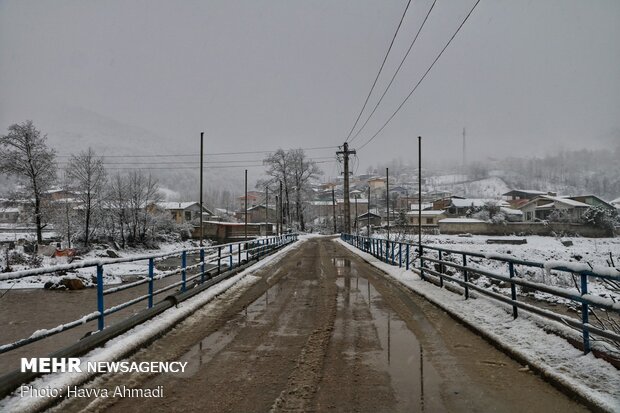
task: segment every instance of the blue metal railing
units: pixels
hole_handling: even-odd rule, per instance
[[[590,307],[620,314],[620,302],[588,294],[588,277],[620,282],[620,269],[611,267],[592,267],[586,264],[563,263],[550,261],[545,263],[517,259],[511,256],[496,254],[488,254],[455,250],[439,247],[345,234],[341,234],[342,240],[392,265],[404,266],[408,271],[411,267],[418,271],[423,281],[438,281],[440,287],[444,287],[444,280],[451,281],[463,287],[465,299],[469,299],[471,289],[497,300],[512,305],[513,318],[518,318],[518,308],[568,325],[582,331],[583,349],[586,354],[591,350],[590,333],[620,344],[620,335],[613,331],[589,324]],[[518,301],[516,291],[516,285],[571,300],[581,304],[581,322],[574,318],[559,314],[533,305]],[[578,294],[570,290],[527,280],[518,276],[515,265],[569,273],[580,277]],[[472,273],[484,276],[494,280],[510,283],[510,297],[491,291],[469,281]],[[508,275],[500,274],[481,268],[468,265],[468,256],[507,263]],[[462,273],[462,280],[446,272],[446,266]],[[456,259],[448,261],[447,257],[462,257],[462,264],[456,263]],[[412,257],[412,252],[417,253],[416,257]],[[435,264],[434,270],[429,264]],[[432,279],[429,275],[437,278]],[[434,253],[435,257],[429,253]]]
[[[230,270],[253,259],[259,259],[268,253],[291,243],[297,240],[299,234],[285,234],[285,235],[238,242],[199,248],[194,248],[176,252],[147,255],[135,257],[84,261],[47,268],[40,268],[0,274],[0,281],[15,280],[26,277],[92,267],[96,267],[96,290],[97,294],[96,311],[86,315],[78,319],[47,330],[39,330],[30,336],[11,343],[0,345],[0,354],[8,352],[15,349],[74,328],[96,319],[99,331],[105,329],[105,317],[143,301],[147,301],[147,308],[153,308],[155,296],[179,286],[181,293],[187,289],[190,282],[200,284],[211,279],[214,275],[209,271],[216,271],[216,275],[221,274],[226,266]],[[148,274],[144,279],[114,287],[104,288],[104,271],[106,265],[132,262],[147,261],[148,269]],[[105,308],[105,296],[136,287],[144,284],[148,285],[147,293],[133,298],[125,302],[109,308]],[[155,262],[176,257],[181,257],[181,267],[155,275]],[[153,282],[178,274],[182,274],[180,280],[155,290]],[[199,253],[199,264],[187,266],[187,259],[189,255]],[[198,270],[197,274],[189,275],[192,270]],[[207,263],[213,265],[210,269],[206,270]]]

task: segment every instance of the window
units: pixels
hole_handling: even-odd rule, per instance
[[[192,217],[191,216],[191,211],[185,211],[185,221],[191,221]]]
[[[433,224],[433,218],[426,218],[426,224]]]

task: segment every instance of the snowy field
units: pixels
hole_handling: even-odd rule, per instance
[[[58,283],[62,278],[79,278],[87,287],[93,285],[96,274],[96,267],[81,268],[63,275],[56,274],[32,276],[10,281],[0,281],[0,290],[5,289],[42,288],[48,282]],[[104,285],[120,284],[124,281],[146,276],[148,275],[148,260],[141,261],[104,265]],[[162,243],[159,249],[131,248],[115,251],[120,258],[128,258],[154,254],[179,252],[185,249],[194,248],[198,245],[190,240],[182,242]],[[68,263],[68,257],[52,257],[42,256],[41,267],[52,267]],[[79,258],[83,260],[104,259],[109,258],[105,249],[94,249]],[[33,267],[25,265],[12,265],[12,270],[16,271],[28,269]],[[0,265],[4,266],[4,257],[0,257]],[[160,274],[160,270],[155,269],[154,274]]]
[[[620,237],[610,238],[588,238],[574,237],[560,238],[537,236],[516,237],[512,236],[474,236],[465,237],[454,235],[424,235],[422,241],[426,245],[468,252],[473,252],[491,255],[511,256],[516,259],[532,261],[543,263],[548,262],[562,262],[576,264],[586,264],[599,268],[608,268],[613,265],[620,270]],[[568,273],[528,267],[516,266],[517,275],[531,281],[542,283],[563,288],[576,290],[574,278]],[[504,275],[508,275],[508,264],[500,261],[472,257],[467,259],[469,264]],[[620,291],[597,279],[590,277],[589,282],[590,292],[605,298],[613,298],[620,301]],[[529,295],[546,301],[569,304],[576,308],[576,304],[568,300],[539,292],[530,292]],[[491,282],[486,276],[471,280],[482,286],[490,288],[495,291],[506,290],[507,286]],[[502,240],[526,239],[528,243],[520,245],[496,244],[486,244],[487,239]],[[453,261],[457,264],[461,264],[461,256],[451,257],[445,254],[444,259]],[[572,241],[573,245],[569,246],[564,246],[561,241]],[[417,242],[417,237],[409,236],[410,242]]]

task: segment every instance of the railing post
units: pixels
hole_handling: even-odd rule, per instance
[[[154,258],[149,258],[149,272],[148,277],[149,275],[148,288],[148,308],[152,308],[153,304],[153,298],[154,276]]]
[[[399,242],[399,267],[402,268],[402,242]]]
[[[390,248],[391,260],[392,261],[391,264],[394,265],[395,265],[395,242],[391,242]]]
[[[587,327],[589,316],[589,307],[587,303],[582,302],[581,305],[582,314],[583,334],[584,354],[588,354],[590,351],[590,340],[588,326]],[[581,296],[588,294],[587,275],[581,274]]]
[[[99,314],[98,319],[98,330],[100,331],[104,329],[104,307],[103,284],[103,266],[100,264],[98,264],[96,269],[97,273],[97,306]]]
[[[406,270],[409,270],[410,264],[409,262],[410,258],[410,244],[406,244]]]
[[[182,282],[181,291],[185,291],[186,289],[186,273],[187,259],[187,255],[186,251],[182,251],[182,269],[181,273],[182,277]]]
[[[205,251],[203,247],[200,251],[201,272],[201,283],[204,283],[205,279]]]
[[[239,243],[238,246],[238,266],[240,266],[242,261],[241,258],[241,253],[242,243]]]
[[[218,247],[218,275],[221,274],[221,255],[222,247]]]
[[[443,279],[443,263],[439,263],[439,269],[440,277],[439,275],[440,281],[440,288],[443,288],[444,284]],[[443,251],[439,250],[438,252],[439,256],[439,261],[442,261],[443,259]]]
[[[232,269],[233,267],[233,247],[231,243],[229,246],[229,269]]]
[[[516,287],[513,281],[512,280],[514,277],[514,264],[513,262],[509,262],[509,274],[511,281],[511,298],[515,303],[517,299],[516,294]],[[513,305],[513,319],[516,319],[518,316],[518,309],[516,305]]]
[[[424,270],[424,266],[423,247],[421,246],[419,246],[419,250],[420,266],[420,275],[422,280],[425,280]]]
[[[464,287],[465,291],[465,299],[468,299],[469,297],[469,288],[467,284],[468,282],[468,273],[467,269],[464,269],[463,272],[464,279],[465,283],[466,283]],[[463,262],[463,266],[466,267],[467,265],[467,256],[466,254],[462,254]]]

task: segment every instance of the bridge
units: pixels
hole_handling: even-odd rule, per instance
[[[0,279],[15,279],[51,271],[64,271],[91,266],[96,272],[96,288],[77,295],[84,300],[63,310],[74,318],[23,337],[17,336],[24,328],[8,328],[1,338],[0,410],[121,411],[359,411],[363,412],[394,411],[587,411],[591,409],[614,411],[619,405],[617,370],[605,358],[605,343],[620,342],[618,334],[595,325],[588,317],[594,307],[616,317],[620,311],[617,302],[588,294],[588,283],[598,279],[620,281],[615,269],[586,268],[557,263],[543,263],[350,235],[337,238],[288,235],[130,259],[144,263],[148,276],[119,286],[104,286],[105,267],[127,259],[102,260],[0,275]],[[45,357],[80,357],[83,361],[174,362],[186,363],[183,371],[171,373],[138,372],[86,374],[21,372],[18,361],[23,357]],[[572,273],[578,281],[579,292],[534,283],[519,276],[525,267]],[[517,287],[537,290],[581,303],[580,317],[526,300],[517,293]],[[550,359],[565,353],[571,356],[570,362],[579,363],[573,375],[563,376]],[[508,296],[482,287],[471,279],[480,276],[510,285]],[[17,393],[28,388],[63,388],[57,397]],[[482,260],[495,260],[505,264],[506,273],[490,271],[479,265]],[[156,398],[121,393],[148,389],[164,393]],[[60,302],[47,308],[64,308],[60,301],[75,294],[45,292]],[[37,319],[36,308],[30,303],[27,324]],[[517,341],[529,335],[539,346]],[[4,317],[21,320],[17,313],[8,316],[3,307]],[[596,393],[601,387],[611,387],[611,391]]]

